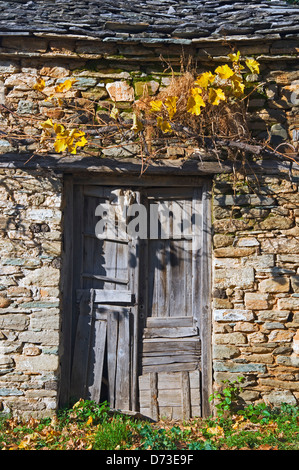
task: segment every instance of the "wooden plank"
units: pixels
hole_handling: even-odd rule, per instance
[[[158,375],[155,371],[150,374],[150,404],[151,416],[154,420],[158,420],[159,416],[158,395]]]
[[[144,338],[160,338],[164,337],[173,338],[183,338],[187,336],[196,336],[198,333],[198,329],[195,327],[176,327],[174,328],[145,328],[144,331]]]
[[[73,359],[71,381],[71,393],[74,398],[86,398],[86,390],[88,370],[90,345],[91,329],[92,317],[88,303],[82,299],[80,305],[80,314],[78,320]]]
[[[96,289],[95,292],[95,303],[114,303],[112,304],[123,303],[128,304],[133,303],[134,299],[134,298],[133,294],[129,291],[121,290],[102,290]]]
[[[166,327],[170,328],[177,327],[192,327],[194,324],[194,320],[192,316],[184,316],[180,317],[171,317],[167,318],[161,317],[151,317],[147,318],[146,324],[148,328],[162,328]]]
[[[106,342],[107,320],[98,320],[94,321],[93,330],[92,328],[93,337],[93,341],[90,349],[89,366],[88,364],[89,373],[89,377],[87,378],[88,388],[88,393],[89,399],[100,402],[103,370],[105,351]]]
[[[127,285],[128,284],[128,280],[124,279],[111,278],[111,277],[100,275],[95,274],[91,273],[82,273],[82,277],[85,278],[95,279],[105,281],[103,282],[107,282],[117,284]]]
[[[131,382],[130,378],[131,362],[131,349],[130,326],[130,310],[124,308],[119,312],[118,321],[118,336],[116,368],[115,391],[115,409],[130,410],[131,402]]]
[[[153,372],[173,372],[186,370],[190,371],[195,370],[197,370],[199,366],[198,361],[196,362],[184,363],[166,364],[150,366],[146,366],[142,367],[142,374],[145,374]]]
[[[182,411],[183,419],[187,420],[191,418],[191,403],[190,388],[190,384],[189,375],[188,371],[182,371],[181,376],[181,388],[182,396],[181,394],[182,406]]]
[[[195,361],[199,361],[199,359],[195,354],[193,355],[187,354],[189,355],[171,355],[163,354],[165,355],[153,356],[143,356],[142,363],[143,366],[150,366],[166,364],[176,364],[187,363]]]
[[[75,292],[73,288],[73,272],[74,234],[73,205],[74,201],[73,186],[73,177],[67,174],[64,179],[64,186],[63,190],[64,198],[64,204],[63,208],[64,218],[63,217],[64,224],[63,229],[64,237],[62,257],[61,287],[62,301],[62,330],[63,344],[61,362],[61,377],[59,403],[60,407],[65,407],[69,403],[70,393],[71,366],[73,338],[72,333],[74,318],[73,312],[74,312],[76,303]]]
[[[211,296],[211,288],[212,246],[212,240],[211,229],[212,225],[211,216],[211,181],[207,181],[203,188],[203,215],[202,232],[203,236],[202,243],[204,251],[201,261],[201,276],[199,284],[200,286],[200,296],[201,302],[199,306],[200,310],[200,330],[202,349],[201,365],[202,397],[202,414],[204,418],[211,414],[211,406],[209,401],[209,397],[212,392],[212,377],[213,373],[212,364],[212,329]]]
[[[115,408],[116,402],[116,398],[115,393],[116,387],[117,361],[118,335],[118,317],[119,315],[117,311],[113,311],[112,314],[109,314],[107,320],[107,357],[108,379],[109,398],[108,400],[111,408]]]

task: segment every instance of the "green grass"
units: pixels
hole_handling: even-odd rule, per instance
[[[226,411],[208,419],[193,419],[183,422],[170,422],[166,420],[155,423],[136,419],[117,413],[111,413],[107,403],[97,404],[91,401],[80,400],[73,407],[59,412],[54,417],[41,420],[32,419],[25,421],[14,418],[0,418],[0,449],[5,450],[166,450],[237,450],[241,449],[252,450],[260,449],[271,450],[299,450],[299,407],[284,404],[277,408],[269,407],[263,404],[257,405],[249,405],[238,412]]]

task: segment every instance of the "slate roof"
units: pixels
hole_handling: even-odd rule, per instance
[[[200,38],[217,38],[225,36],[262,37],[275,33],[282,37],[295,36],[299,34],[299,5],[292,5],[280,0],[269,1],[249,0],[251,1],[209,0],[205,1],[199,0],[106,0],[26,0],[0,1],[0,35],[40,33],[51,33],[67,35],[92,36],[102,38],[108,41],[127,39],[147,38],[153,40],[162,39],[188,41]]]

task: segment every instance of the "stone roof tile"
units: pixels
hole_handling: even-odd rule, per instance
[[[282,0],[254,0],[248,1],[240,0],[236,2],[229,0],[175,0],[125,0],[83,0],[79,2],[72,0],[24,0],[4,1],[0,0],[0,34],[28,32],[33,33],[55,33],[64,35],[71,34],[99,37],[114,37],[116,33],[127,33],[135,38],[140,34],[140,37],[158,38],[193,39],[204,37],[220,37],[227,34],[231,36],[251,36],[257,33],[262,36],[274,32],[281,32],[282,36],[290,32],[299,32],[298,16],[299,12],[299,6],[289,4]]]

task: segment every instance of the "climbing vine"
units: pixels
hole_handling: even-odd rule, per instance
[[[106,110],[104,121],[98,110],[99,103],[90,101],[91,106],[80,110],[75,98],[69,94],[73,89],[76,79],[66,79],[60,83],[49,93],[49,88],[43,78],[38,78],[32,88],[42,96],[45,103],[53,104],[62,111],[62,118],[56,119],[49,116],[47,120],[41,115],[30,118],[30,123],[40,130],[30,136],[31,140],[38,143],[35,153],[49,152],[78,154],[78,150],[88,155],[91,148],[98,150],[113,146],[121,146],[130,143],[138,144],[141,156],[150,160],[158,156],[162,146],[169,146],[169,137],[183,143],[191,139],[196,145],[220,159],[235,159],[248,153],[258,155],[264,152],[280,157],[284,155],[271,148],[267,142],[262,144],[253,140],[248,126],[247,109],[248,97],[256,90],[262,91],[263,85],[260,81],[260,64],[253,58],[245,58],[237,51],[228,55],[227,63],[199,74],[189,65],[178,74],[172,73],[170,84],[153,97],[144,86],[144,94],[133,103],[132,120],[124,119],[117,102],[112,102]],[[25,118],[4,105],[0,105],[3,112],[11,113],[11,127],[5,132],[0,132],[9,139],[22,141],[24,135],[15,128],[23,129],[20,124]],[[294,147],[285,158],[295,159],[296,151]],[[77,119],[79,111],[84,114],[84,120]]]

